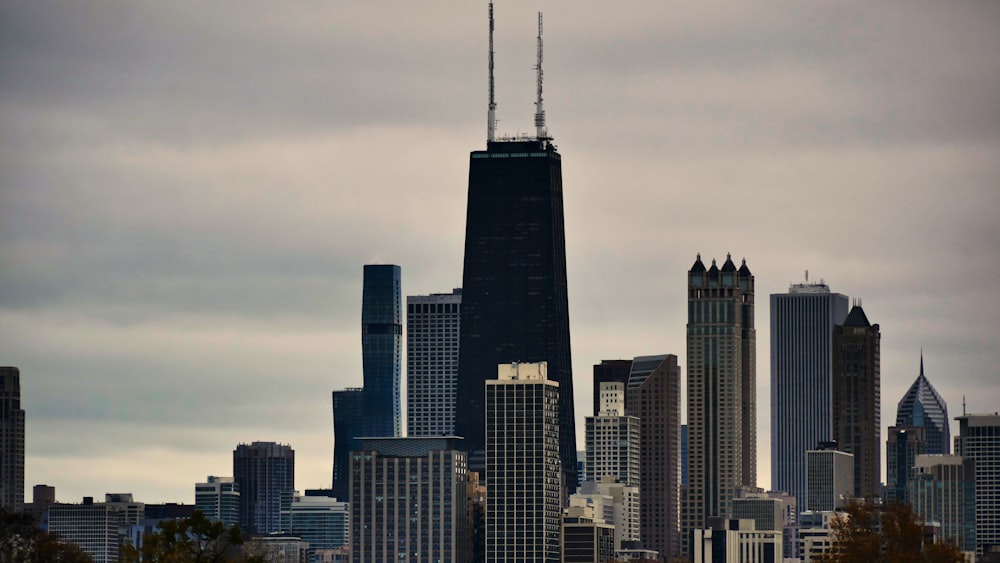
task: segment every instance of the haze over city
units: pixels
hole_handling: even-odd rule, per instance
[[[0,365],[18,365],[27,420],[25,485],[54,484],[61,502],[126,490],[143,502],[192,502],[194,484],[209,475],[230,475],[235,444],[260,440],[288,443],[297,451],[296,488],[329,487],[333,440],[330,391],[361,384],[360,324],[362,264],[400,264],[404,295],[446,292],[461,285],[469,151],[486,147],[486,3],[244,3],[0,3]],[[804,279],[827,281],[833,291],[861,299],[870,320],[881,325],[882,427],[894,424],[897,401],[917,376],[922,348],[927,376],[947,401],[951,413],[996,411],[1000,402],[1000,302],[993,289],[1000,276],[1000,158],[1000,7],[992,3],[909,2],[810,4],[511,2],[497,4],[496,78],[500,133],[532,131],[536,10],[545,11],[545,109],[563,163],[570,314],[578,435],[591,405],[590,367],[602,360],[672,352],[685,369],[686,273],[699,251],[705,261],[744,258],[756,277],[758,485],[770,484],[768,296]]]

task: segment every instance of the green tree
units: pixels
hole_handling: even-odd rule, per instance
[[[211,520],[200,511],[196,511],[193,516],[183,519],[166,520],[161,522],[156,532],[144,536],[140,550],[130,546],[125,546],[122,551],[121,561],[129,563],[223,563],[260,561],[256,558],[244,558],[241,549],[244,539],[238,527],[226,527],[223,523]]]
[[[908,503],[891,502],[883,506],[875,506],[858,501],[851,501],[844,507],[845,516],[831,522],[833,541],[831,549],[819,559],[822,563],[962,563],[965,557],[953,542],[933,543],[924,541],[922,526]]]
[[[74,544],[61,542],[57,536],[40,529],[31,515],[23,512],[11,512],[5,509],[0,509],[0,563],[92,563],[92,558]]]

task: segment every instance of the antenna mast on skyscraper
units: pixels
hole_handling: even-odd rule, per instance
[[[543,44],[542,39],[543,23],[542,12],[538,12],[538,19],[537,54],[537,62],[536,66],[537,74],[537,95],[535,119],[536,133],[538,139],[549,139],[548,133],[545,126],[545,113],[543,107],[543,99],[542,95],[543,89],[543,72],[542,68],[543,54]]]
[[[488,127],[487,138],[488,142],[494,141],[496,120],[495,115],[496,107],[494,81],[494,27],[493,3],[489,2],[489,54],[488,58],[489,86]]]

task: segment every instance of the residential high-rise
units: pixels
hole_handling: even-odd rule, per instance
[[[681,403],[681,371],[675,354],[639,356],[633,359],[628,385],[628,407],[625,413],[638,418],[640,428],[639,447],[640,531],[643,547],[660,552],[666,560],[680,551],[680,506],[681,452],[680,435]]]
[[[926,522],[936,522],[941,525],[941,537],[954,539],[957,546],[963,551],[976,552],[976,499],[975,462],[956,455],[938,454],[930,455],[916,455],[914,477],[909,483],[909,498],[915,513]]]
[[[579,491],[570,497],[570,506],[588,506],[593,508],[595,517],[614,525],[615,551],[634,548],[641,544],[639,513],[640,515],[639,487],[629,486],[616,481],[609,476],[599,481],[587,481],[582,484]]]
[[[349,544],[349,503],[329,496],[329,490],[306,490],[304,495],[300,495],[296,492],[285,493],[282,500],[282,530],[306,541],[309,545],[308,551],[312,560],[317,560],[316,554],[322,550],[335,549]]]
[[[731,502],[740,488],[756,486],[756,415],[754,296],[754,277],[744,261],[738,270],[728,254],[721,270],[714,261],[707,271],[699,255],[688,273],[687,374],[687,408],[689,472],[682,518],[682,542],[686,541],[691,530],[704,528],[709,517],[727,518],[731,511]],[[683,547],[682,554],[690,554]]]
[[[896,427],[922,427],[926,454],[947,454],[951,452],[950,421],[945,401],[925,376],[923,355],[921,351],[920,364],[920,371],[917,378],[898,403],[896,422]]]
[[[628,485],[638,486],[640,481],[640,420],[634,416],[626,416],[625,408],[626,384],[619,382],[607,382],[601,384],[599,393],[602,398],[602,410],[598,416],[585,417],[586,463],[588,480],[598,481],[607,476],[612,476],[619,481]]]
[[[959,434],[955,442],[955,454],[975,463],[976,533],[976,551],[978,555],[1000,553],[1000,415],[995,414],[964,414],[956,418],[959,422]]]
[[[615,556],[615,530],[612,524],[595,516],[593,509],[587,506],[571,506],[564,511],[561,531],[562,543],[561,558],[557,560],[563,563],[594,563],[612,561]]]
[[[412,437],[454,435],[455,402],[459,354],[460,314],[462,296],[461,289],[455,289],[449,294],[434,294],[407,297],[407,329],[406,333],[407,349],[407,435]]]
[[[561,158],[545,127],[545,115],[542,109],[541,23],[539,19],[536,137],[497,140],[494,135],[495,109],[492,93],[492,74],[486,150],[472,151],[470,158],[462,297],[459,373],[456,412],[456,433],[465,438],[470,454],[470,467],[478,472],[484,461],[484,381],[493,377],[497,365],[512,362],[546,362],[548,378],[559,385],[560,454],[563,486],[568,490],[577,482],[576,439],[567,282]],[[491,46],[493,24],[491,3],[490,14]]]
[[[344,390],[332,392],[334,436],[333,482],[332,487],[333,495],[339,500],[348,501],[349,490],[350,452],[360,450],[360,442],[357,438],[362,435],[362,422],[364,414],[364,390],[360,388],[349,388]]]
[[[632,365],[632,360],[616,359],[618,360],[602,360],[600,364],[593,365],[593,415],[596,416],[601,412],[599,390],[602,383],[611,382],[620,382],[627,385]],[[626,398],[626,409],[628,407]]]
[[[791,285],[787,293],[770,294],[771,400],[771,489],[786,491],[801,501],[806,496],[806,452],[822,442],[832,438],[832,366],[831,347],[833,326],[843,322],[848,312],[848,297],[831,291],[825,282],[809,282],[807,273],[805,282]]]
[[[858,301],[851,309],[843,324],[834,327],[832,343],[833,363],[833,391],[832,395],[833,415],[833,439],[841,450],[854,455],[855,471],[855,498],[880,497],[881,455],[880,383],[880,333],[878,324],[872,325]]]
[[[208,476],[205,483],[195,483],[195,508],[202,511],[207,517],[213,520],[222,522],[225,526],[230,527],[239,524],[240,508],[240,495],[238,486],[233,477],[226,477]]]
[[[294,490],[294,451],[290,446],[271,442],[254,442],[250,444],[239,444],[233,453],[233,470],[234,480],[240,492],[240,527],[246,534],[268,534],[279,531],[281,527],[281,494]]]
[[[886,444],[887,477],[886,481],[885,500],[896,500],[909,503],[908,494],[908,484],[913,478],[915,474],[915,460],[917,456],[926,452],[924,427],[910,427],[890,426],[887,431],[888,436]]]
[[[74,544],[92,558],[95,563],[114,563],[119,561],[121,538],[120,531],[128,526],[127,517],[127,507],[113,503],[95,503],[92,497],[84,497],[82,504],[55,503],[48,508],[48,531],[58,535],[61,541]]]
[[[19,369],[15,367],[0,367],[0,507],[19,512],[24,506],[24,465],[25,433],[25,413],[21,406],[20,396]]]
[[[363,438],[361,450],[352,453],[350,519],[351,561],[355,563],[379,563],[393,561],[445,561],[464,562],[468,553],[467,470],[466,454],[460,450],[456,437],[407,437],[403,438]]]
[[[558,383],[547,378],[545,362],[505,364],[497,366],[498,379],[486,381],[486,460],[487,464],[486,563],[499,563],[515,561],[558,562],[560,555],[561,493],[559,443],[559,427],[560,389]]]
[[[854,462],[853,455],[836,449],[836,443],[826,442],[807,452],[807,490],[804,505],[805,511],[818,512],[828,512],[842,508],[848,499],[854,496],[855,484]]]
[[[400,267],[395,265],[364,265],[362,322],[363,396],[364,411],[363,415],[362,436],[369,437],[401,435],[402,416],[401,411],[402,305]]]

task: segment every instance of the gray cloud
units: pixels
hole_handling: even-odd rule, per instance
[[[55,484],[65,500],[129,487],[143,500],[190,500],[192,479],[228,472],[235,443],[259,439],[289,442],[298,450],[299,482],[321,487],[329,477],[332,439],[329,390],[361,383],[359,343],[361,264],[400,263],[406,294],[446,291],[460,285],[468,152],[483,146],[486,84],[485,3],[307,3],[277,6],[262,2],[203,5],[76,4],[43,2],[0,5],[0,324],[0,364],[20,365],[29,425],[27,481]],[[546,10],[545,102],[551,128],[563,153],[572,330],[579,418],[588,413],[590,366],[604,358],[671,352],[684,359],[684,274],[696,255],[745,257],[757,277],[759,481],[768,483],[768,293],[783,291],[807,269],[840,292],[863,299],[869,316],[883,331],[883,423],[892,424],[897,400],[916,375],[919,350],[924,347],[929,376],[957,414],[965,394],[971,410],[996,410],[1000,304],[991,296],[997,276],[1000,121],[999,9],[993,3],[773,4],[516,2],[497,5],[497,91],[502,132],[529,131],[533,112],[535,9]]]

